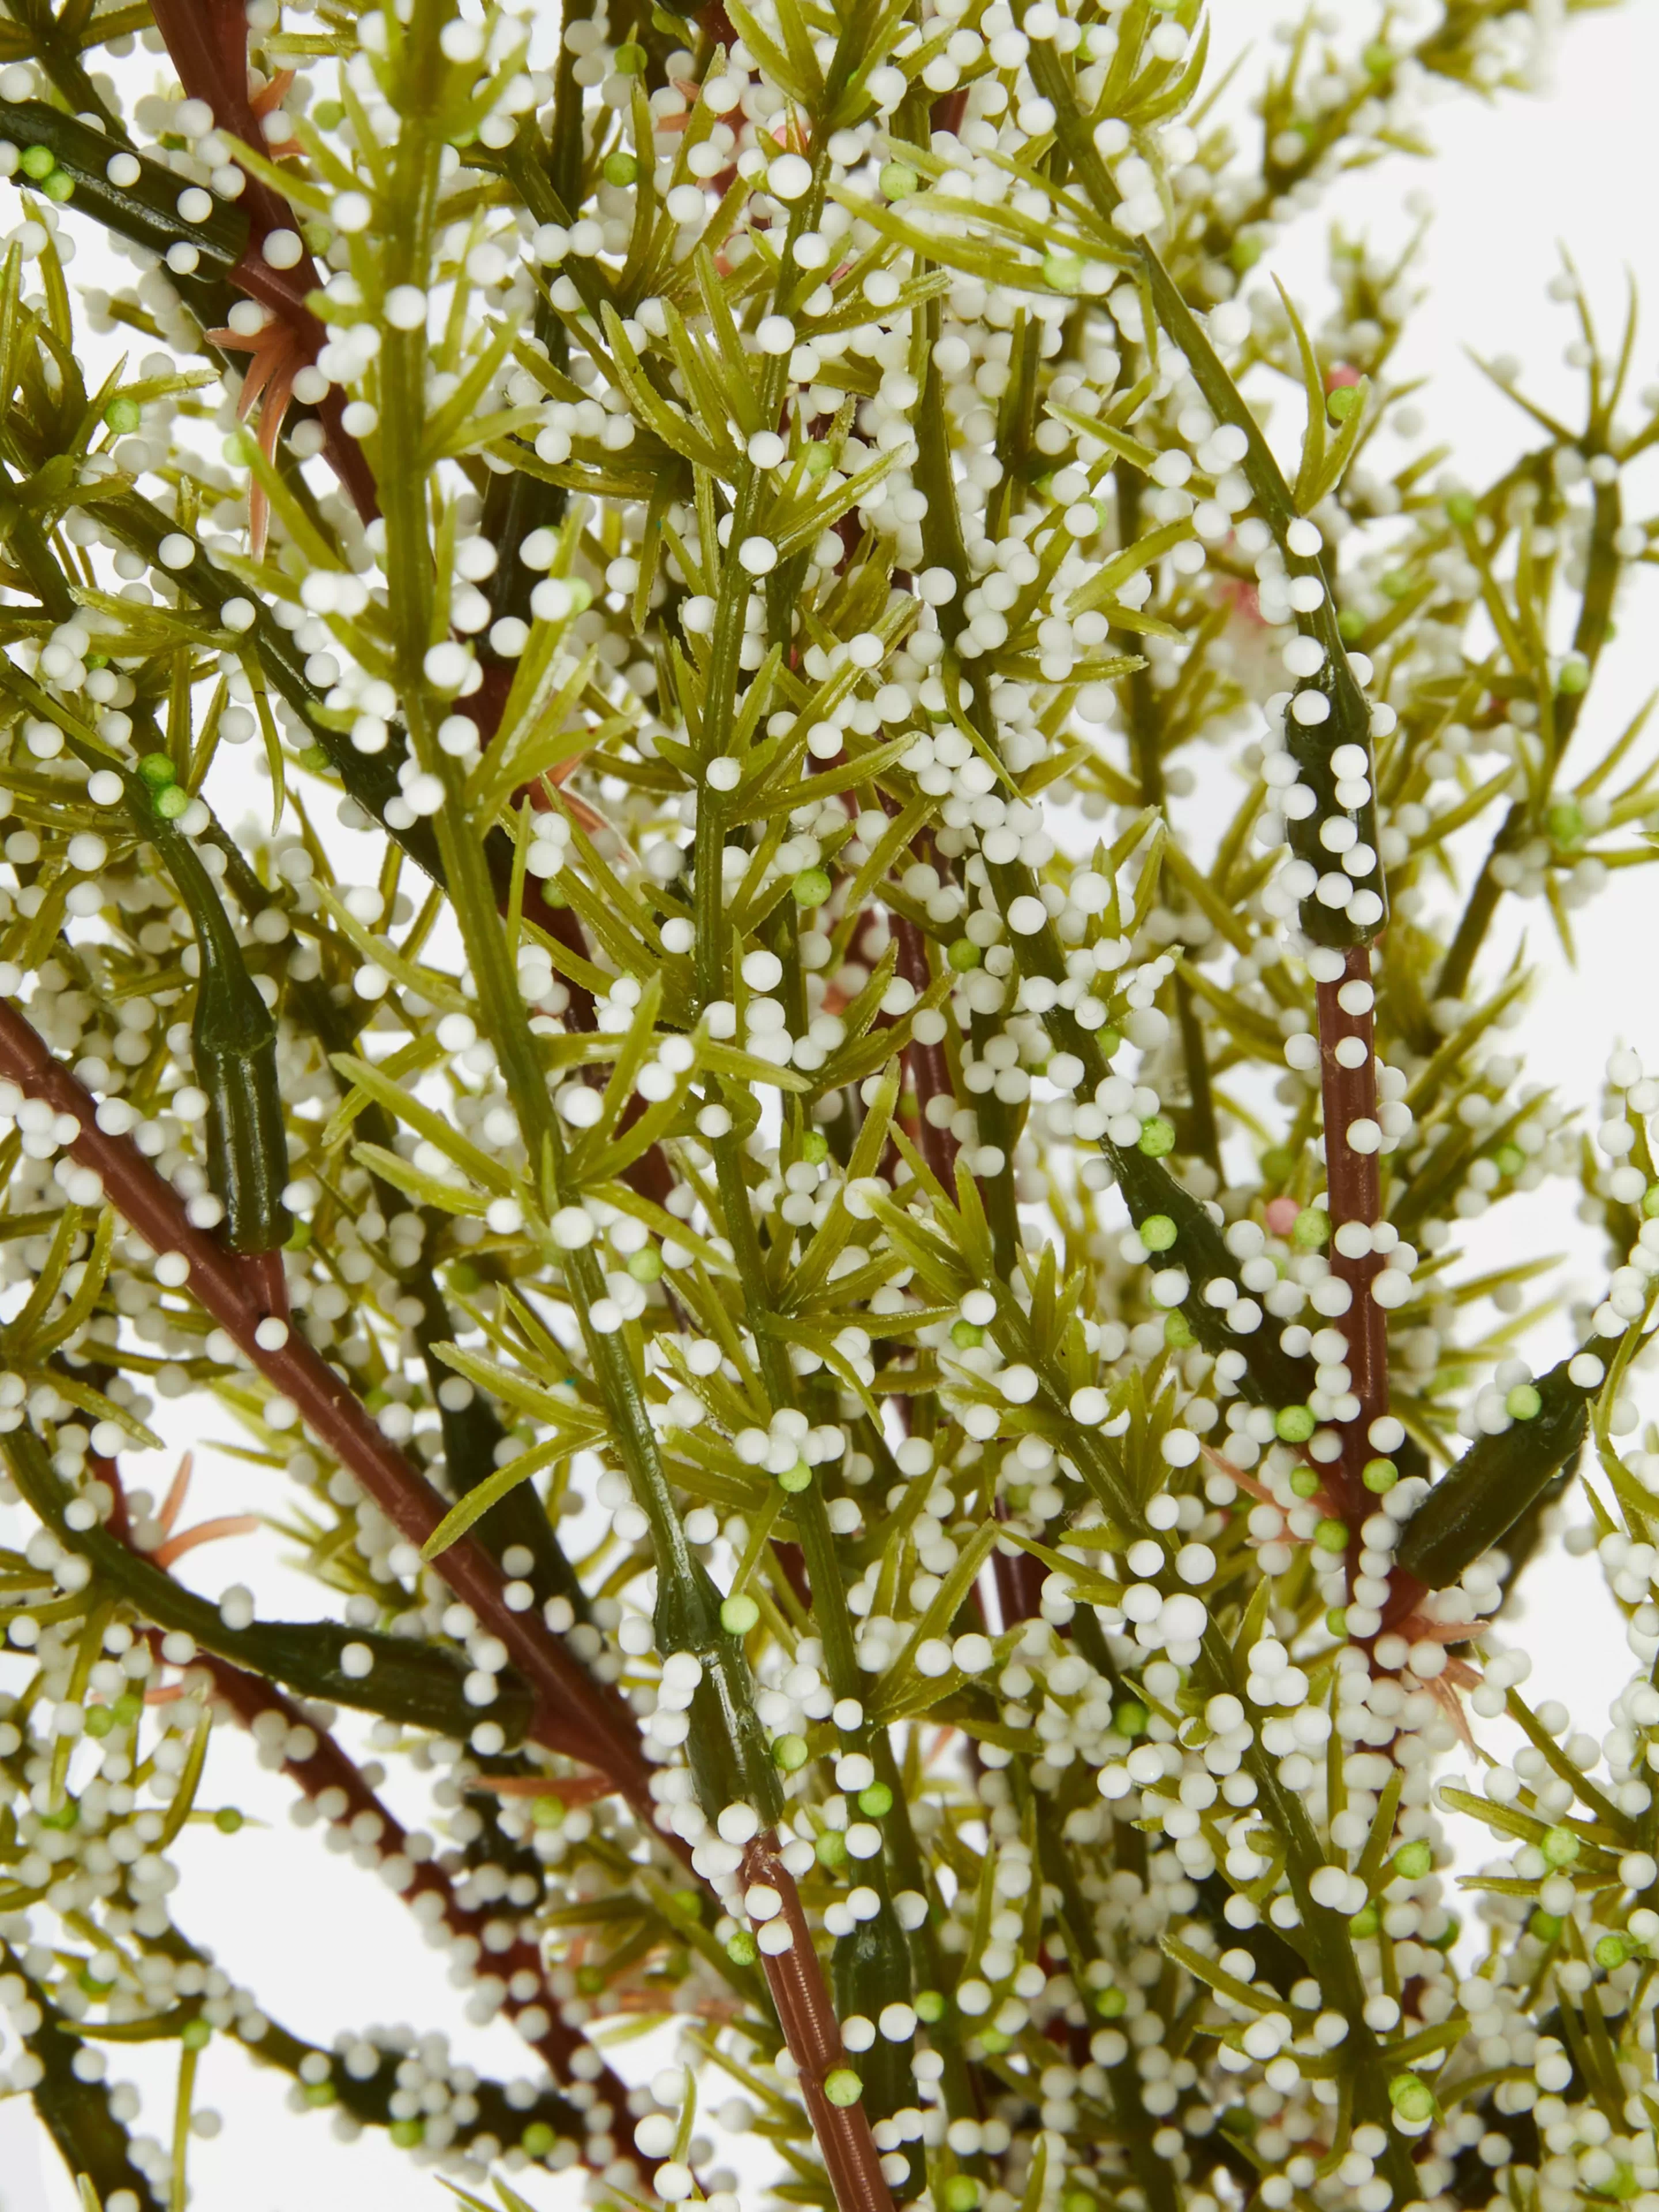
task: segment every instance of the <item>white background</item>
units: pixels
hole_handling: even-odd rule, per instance
[[[1431,294],[1416,319],[1410,360],[1434,380],[1425,402],[1437,434],[1455,440],[1462,471],[1474,484],[1528,442],[1528,425],[1463,360],[1464,346],[1524,360],[1528,389],[1565,407],[1576,385],[1561,356],[1575,330],[1544,289],[1567,245],[1608,328],[1621,311],[1626,268],[1659,300],[1651,87],[1659,78],[1659,16],[1639,3],[1572,24],[1561,42],[1549,98],[1448,99],[1430,119],[1439,156],[1431,165],[1397,160],[1343,186],[1332,208],[1385,243],[1407,235],[1406,194],[1426,192],[1435,212],[1421,270]],[[255,1769],[246,1741],[228,1729],[216,1739],[203,1802],[237,1804],[264,1821],[232,1839],[192,1827],[176,1851],[185,1877],[174,1901],[185,1927],[289,2027],[326,2044],[338,2027],[398,2021],[450,2030],[459,2051],[501,2075],[520,2070],[520,2046],[508,2029],[468,2030],[439,1956],[422,1947],[407,1912],[383,1887],[288,1825],[288,1787]],[[326,2117],[288,2114],[283,2078],[258,2069],[224,2039],[216,2039],[201,2067],[198,2099],[225,2113],[225,2133],[191,2151],[192,2199],[204,2211],[436,2212],[453,2201],[439,2182],[372,2134],[348,2150],[332,2142]],[[1659,1066],[1659,1003],[1650,931],[1656,894],[1645,872],[1626,873],[1579,923],[1579,968],[1568,973],[1542,935],[1541,908],[1527,909],[1547,972],[1516,1040],[1536,1073],[1577,1105],[1593,1106],[1609,1044],[1626,1040]],[[1630,1663],[1594,1561],[1557,1553],[1529,1570],[1519,1634],[1537,1661],[1532,1691],[1562,1698],[1579,1724],[1597,1734]],[[0,2103],[0,2212],[79,2212],[64,2170],[23,2100]],[[1596,685],[1580,742],[1596,751],[1652,686],[1652,593],[1638,589],[1622,604],[1620,639]],[[1559,1195],[1539,1200],[1527,1248],[1569,1253],[1568,1282],[1591,1289],[1600,1258]],[[1279,9],[1255,0],[1220,0],[1217,55],[1256,41],[1249,70],[1266,56]],[[1310,216],[1269,262],[1317,309],[1324,219]],[[167,2137],[171,2117],[170,2065],[120,2050],[113,2069],[145,2087],[144,2130]],[[251,1497],[248,1469],[208,1467],[185,1518],[275,1501]],[[209,1590],[250,1572],[247,1545],[196,1553],[189,1564]],[[574,2203],[575,2183],[542,2177],[529,2183],[537,2206]],[[1659,319],[1637,355],[1638,386],[1659,371]],[[161,1465],[133,1473],[159,1486],[171,1469]],[[302,1613],[316,1604],[292,1587],[287,1601]],[[1510,1207],[1502,1231],[1521,1250]],[[85,246],[76,276],[95,267]],[[263,1595],[281,1587],[262,1571]]]

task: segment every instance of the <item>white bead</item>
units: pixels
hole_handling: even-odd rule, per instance
[[[772,161],[767,171],[767,189],[775,197],[787,204],[803,198],[811,186],[812,174],[809,163],[799,154],[787,153]]]

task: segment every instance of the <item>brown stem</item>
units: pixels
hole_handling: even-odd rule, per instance
[[[954,1193],[957,1143],[949,1127],[934,1125],[927,1109],[936,1097],[954,1099],[944,1043],[923,1044],[912,1036],[903,1053],[920,1111],[919,1144],[928,1167],[949,1194]],[[902,915],[893,914],[890,925],[897,950],[897,972],[920,996],[932,983],[923,934],[915,923]]]
[[[555,907],[547,901],[533,878],[526,878],[523,889],[524,917],[580,958],[589,961],[592,956],[579,920],[568,906]],[[673,1186],[672,1175],[661,1146],[655,1144],[623,1170],[623,1179],[650,1202],[663,1207]],[[570,1028],[590,1033],[597,1029],[597,1014],[592,994],[572,978],[563,978],[568,998],[565,1018]],[[624,1134],[645,1109],[645,1101],[637,1091],[629,1099],[617,1121],[617,1135]],[[586,1079],[602,1090],[607,1079],[604,1063],[592,1065],[584,1071]]]
[[[323,453],[366,525],[380,513],[374,478],[361,445],[343,427],[344,393],[332,384],[314,410],[323,432]],[[264,263],[257,242],[229,273],[229,280],[243,293],[270,308],[296,336],[307,362],[314,362],[326,338],[324,326],[296,295],[281,274]]]
[[[341,1376],[296,1332],[274,1350],[259,1345],[256,1333],[266,1315],[243,1261],[189,1222],[183,1202],[131,1142],[98,1128],[95,1103],[9,1000],[0,1000],[0,1073],[77,1123],[77,1134],[65,1150],[100,1176],[110,1200],[155,1252],[179,1251],[189,1262],[191,1292],[258,1371],[297,1407],[314,1436],[347,1468],[405,1540],[418,1549],[434,1532],[447,1510],[444,1501],[409,1460],[386,1437]],[[654,1828],[654,1811],[634,1716],[619,1696],[597,1684],[534,1613],[516,1613],[505,1604],[501,1569],[484,1547],[465,1536],[443,1553],[442,1576],[452,1589],[502,1642],[536,1700],[530,1735],[545,1748],[583,1761],[606,1773],[646,1823]]]
[[[289,1311],[286,1273],[280,1249],[242,1255],[251,1288],[266,1316],[286,1320]]]
[[[538,1946],[516,1935],[506,1949],[486,1950],[486,1929],[492,1914],[462,1905],[445,1869],[434,1860],[422,1861],[410,1854],[408,1833],[331,1734],[276,1686],[213,1652],[199,1650],[189,1667],[207,1673],[215,1695],[250,1730],[264,1712],[280,1713],[289,1734],[303,1727],[315,1747],[303,1758],[284,1754],[281,1770],[313,1802],[336,1789],[345,1801],[340,1811],[329,1814],[331,1826],[347,1827],[365,1814],[380,1823],[374,1840],[383,1859],[402,1856],[413,1869],[410,1880],[399,1893],[412,1909],[418,1897],[429,1893],[440,1899],[441,1918],[452,1937],[472,1939],[506,1985],[504,2010],[559,2084],[568,2083],[574,2053],[590,2047],[582,2033],[567,2026],[560,2015],[559,2001],[546,1984],[545,1967]],[[131,1520],[118,1463],[103,1455],[94,1455],[94,1469],[112,1495],[107,1526],[125,1544],[131,1541]],[[592,2084],[614,2115],[627,2116],[627,2088],[607,2066]],[[526,1971],[537,1976],[539,1993],[527,1999],[514,1996],[509,1984]],[[549,2021],[546,2028],[524,2021],[534,2008]],[[150,1632],[151,1644],[160,1647],[160,1631]]]
[[[1339,1323],[1347,1344],[1346,1364],[1360,1410],[1344,1429],[1342,1456],[1334,1474],[1345,1518],[1356,1525],[1370,1508],[1361,1472],[1370,1453],[1370,1425],[1389,1409],[1386,1314],[1371,1295],[1371,1285],[1384,1264],[1381,1255],[1370,1250],[1352,1257],[1341,1251],[1340,1232],[1347,1224],[1373,1228],[1380,1214],[1378,1152],[1357,1149],[1347,1139],[1356,1122],[1376,1127],[1378,1107],[1370,951],[1363,945],[1346,950],[1341,975],[1316,984],[1316,1015],[1320,1048],[1333,1273],[1351,1292],[1351,1304]],[[1357,1043],[1364,1049],[1356,1066],[1343,1065],[1338,1048]],[[1345,994],[1358,1006],[1361,1011],[1342,1004]]]
[[[336,1741],[278,1688],[212,1653],[200,1652],[190,1664],[210,1674],[215,1694],[250,1729],[263,1712],[278,1711],[291,1729],[303,1726],[315,1740],[316,1749],[304,1759],[284,1756],[282,1771],[313,1802],[332,1789],[345,1796],[344,1808],[329,1816],[332,1826],[349,1827],[360,1814],[369,1814],[381,1823],[376,1844],[383,1857],[408,1856],[408,1834]],[[507,1996],[504,2009],[559,2082],[568,2081],[574,2053],[590,2048],[585,2037],[559,2018],[559,2001],[546,1986],[544,1966],[537,1945],[518,1936],[505,1950],[483,1951],[485,1926],[495,1914],[462,1905],[446,1871],[434,1860],[411,1861],[413,1877],[400,1894],[410,1907],[424,1893],[439,1898],[442,1923],[453,1936],[476,1939],[491,1970],[507,1983],[526,1970],[538,1976],[539,1993],[527,2000]],[[608,2067],[593,2085],[617,2116],[626,2119],[627,2088]],[[550,2023],[545,2030],[522,2028],[523,2015],[535,2008],[545,2012]]]
[[[1018,1547],[1006,1554],[1000,1544],[992,1553],[993,1575],[1004,1631],[1041,1614],[1042,1585],[1048,1573],[1040,1561]],[[997,1503],[998,1518],[1008,1518],[1006,1504],[1000,1498]]]
[[[256,149],[264,145],[263,130],[248,94],[247,28],[244,10],[232,1],[204,6],[197,0],[157,0],[150,11],[186,94],[204,100],[219,126]],[[237,203],[248,217],[251,244],[230,278],[239,289],[271,307],[302,340],[307,360],[314,363],[325,336],[322,325],[303,303],[307,295],[321,288],[320,275],[310,253],[304,252],[291,273],[273,270],[262,258],[263,240],[275,229],[301,230],[290,206],[279,191],[244,171],[244,188]],[[323,453],[366,524],[380,513],[374,476],[360,444],[343,426],[343,393],[332,386],[316,410],[324,434]]]
[[[781,1899],[781,1917],[793,1938],[787,1951],[762,1954],[766,1978],[788,2048],[799,2068],[801,2091],[840,2212],[891,2212],[891,2197],[863,2103],[836,2106],[823,2092],[825,2077],[847,2063],[834,2009],[794,1880],[781,1862],[775,1837],[764,1832],[748,1846],[743,1866],[744,1883],[769,1885]]]

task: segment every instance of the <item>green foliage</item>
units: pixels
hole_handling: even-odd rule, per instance
[[[219,20],[191,0],[54,13],[31,0],[0,24],[0,134],[21,212],[0,270],[0,1423],[9,1543],[0,1553],[0,1989],[21,2046],[8,2064],[96,2212],[183,2212],[222,2037],[437,2170],[459,2203],[522,2212],[580,2164],[605,2202],[735,2204],[722,2139],[751,2131],[784,2202],[1012,2212],[1449,2205],[1531,2212],[1654,2197],[1654,1541],[1659,1438],[1638,1405],[1659,1267],[1653,1079],[1618,1048],[1592,1125],[1573,1068],[1531,1084],[1507,1048],[1534,975],[1510,925],[1537,899],[1569,961],[1575,909],[1656,849],[1649,714],[1608,726],[1597,674],[1656,529],[1628,507],[1659,419],[1565,265],[1583,404],[1552,412],[1487,362],[1525,442],[1488,483],[1467,481],[1397,363],[1418,244],[1333,234],[1323,316],[1250,272],[1343,170],[1420,151],[1420,87],[1523,88],[1539,26],[1514,0],[1297,21],[1258,74],[1249,147],[1224,126],[1197,3],[568,9],[561,24],[447,3]],[[303,2042],[192,1941],[175,1845],[236,1849],[220,1744],[240,1723],[308,1810],[448,1946],[473,2019],[512,2021],[538,2074],[505,2086],[394,2030]],[[1601,1742],[1524,1698],[1504,1609],[1575,1482],[1640,1667]],[[1474,1224],[1553,1182],[1607,1240],[1608,1281],[1546,1373],[1526,1356],[1552,1258]],[[166,2148],[100,2054],[138,2039],[178,2045]],[[144,1454],[210,1450],[247,1510],[179,1528],[190,1458],[160,1498]],[[1435,1783],[1436,1763],[1502,1716],[1526,1741],[1475,1790]],[[318,1619],[273,1617],[271,1534],[319,1586]],[[1451,1911],[1452,1836],[1486,1827],[1509,1855],[1464,1876],[1478,1929]],[[76,298],[70,241],[130,254],[137,282]],[[247,1587],[177,1563],[264,1528]],[[633,2030],[676,2033],[675,2062],[633,2090]],[[316,1962],[343,2015],[371,2008],[348,1965]]]

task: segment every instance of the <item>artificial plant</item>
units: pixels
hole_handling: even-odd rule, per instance
[[[1659,427],[1568,270],[1583,404],[1563,420],[1491,367],[1522,412],[1510,465],[1468,483],[1395,359],[1413,298],[1411,239],[1334,238],[1322,321],[1268,283],[1275,245],[1346,169],[1420,153],[1426,100],[1524,88],[1546,27],[1510,0],[1310,14],[1231,86],[1211,70],[1195,0],[720,0],[694,18],[636,0],[538,12],[208,0],[14,0],[0,27],[0,163],[21,198],[1,269],[0,1443],[15,1544],[0,1558],[0,2060],[102,2212],[182,2212],[221,2045],[234,2039],[349,2136],[380,2129],[472,2203],[552,2204],[578,2168],[593,2201],[734,2203],[737,2184],[839,2212],[1659,2207],[1655,2047],[1657,1445],[1638,1402],[1659,1255],[1650,1080],[1632,1051],[1530,1083],[1504,1044],[1529,988],[1509,910],[1544,902],[1534,957],[1570,957],[1572,909],[1648,848],[1659,794],[1641,721],[1611,726],[1592,688],[1621,591],[1654,536],[1620,489]],[[331,2043],[276,2021],[198,1936],[171,1850],[191,1822],[234,1832],[214,1740],[243,1726],[313,1824],[449,1949],[470,2016],[516,2027],[526,2070],[498,2082],[454,2055],[442,2024],[379,2030],[348,1959],[316,1961]],[[1525,1696],[1503,1607],[1575,1481],[1638,1664],[1601,1741]],[[1606,1288],[1549,1337],[1546,1256],[1467,1226],[1553,1178],[1606,1237]],[[241,1511],[179,1528],[186,1484],[149,1471],[188,1443],[229,1461]],[[173,2106],[150,2114],[113,2072],[128,2041],[177,2045]],[[315,1617],[279,1619],[252,1564],[287,1557],[311,1571]]]

